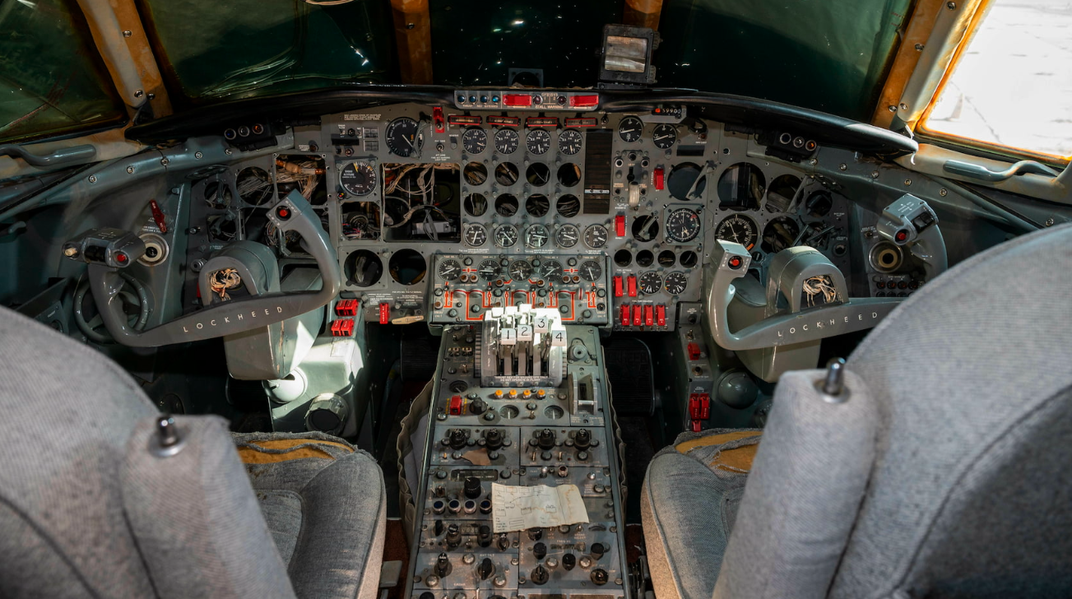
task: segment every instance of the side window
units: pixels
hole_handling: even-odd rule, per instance
[[[0,68],[0,142],[29,140],[93,128],[112,126],[125,121],[127,112],[116,92],[76,3],[62,0],[36,0],[32,2],[12,1],[0,3]]]
[[[992,0],[971,41],[961,48],[952,71],[945,78],[922,120],[921,133],[969,145],[980,145],[1021,154],[1037,155],[1051,162],[1067,161],[1072,154],[1072,3],[1068,0]]]

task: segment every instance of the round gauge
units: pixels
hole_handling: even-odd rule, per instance
[[[423,136],[418,137],[418,122],[408,117],[401,117],[391,121],[387,126],[385,134],[387,146],[393,154],[403,157],[409,157],[415,155],[423,142]]]
[[[487,240],[487,232],[484,226],[479,224],[471,224],[465,229],[464,238],[466,244],[473,247],[478,247],[483,245]]]
[[[658,293],[662,287],[663,279],[656,271],[648,271],[641,274],[639,278],[639,285],[641,292],[647,295],[652,295]]]
[[[552,281],[557,280],[562,276],[562,264],[556,260],[547,260],[546,262],[542,263],[538,270],[541,277]]]
[[[494,236],[495,244],[499,247],[511,247],[518,241],[519,233],[516,227],[512,225],[506,224],[507,225],[502,225],[495,229]]]
[[[665,290],[672,295],[679,295],[683,293],[687,286],[687,278],[682,272],[672,272],[665,278]]]
[[[440,278],[450,281],[456,280],[461,273],[461,265],[456,260],[448,259],[439,263],[438,268],[438,274]]]
[[[556,230],[555,237],[556,244],[560,247],[565,248],[570,248],[576,245],[580,238],[580,234],[579,230],[575,225],[569,224],[562,225]]]
[[[735,242],[740,244],[750,251],[755,245],[758,235],[758,228],[754,221],[747,216],[736,214],[723,219],[718,225],[715,233],[717,239]]]
[[[478,273],[481,278],[486,281],[491,281],[498,278],[501,273],[501,268],[497,260],[488,259],[483,261],[479,264]]]
[[[582,278],[588,281],[593,282],[597,281],[602,275],[602,270],[600,264],[594,261],[584,261],[579,268],[579,273]]]
[[[584,241],[591,249],[598,249],[604,247],[608,241],[609,235],[607,230],[604,226],[596,224],[588,227],[584,233]]]
[[[509,267],[509,273],[512,278],[517,281],[526,281],[533,274],[533,267],[527,260],[518,260],[511,263]]]
[[[525,245],[530,248],[540,248],[544,246],[550,238],[550,234],[546,226],[539,224],[533,224],[525,230]]]
[[[653,144],[660,149],[668,149],[672,147],[677,140],[677,135],[675,127],[669,124],[660,124],[654,128],[652,135]]]
[[[462,136],[462,144],[465,151],[471,154],[480,154],[486,149],[488,141],[486,132],[480,128],[472,128],[465,131]]]
[[[667,217],[666,222],[666,238],[670,241],[676,243],[686,243],[694,239],[699,235],[701,227],[701,220],[697,212],[693,210],[685,208],[681,208],[672,211]]]
[[[503,154],[511,154],[517,150],[520,142],[519,135],[515,129],[504,128],[497,131],[494,136],[494,140],[496,151]]]
[[[559,148],[562,153],[569,155],[575,155],[579,153],[582,148],[582,136],[580,132],[574,129],[566,129],[561,132],[559,136]]]
[[[633,143],[639,141],[642,135],[643,129],[643,124],[641,120],[634,116],[628,116],[620,121],[618,128],[619,137],[624,141],[628,143]]]
[[[796,220],[787,216],[782,216],[769,221],[764,228],[759,248],[768,253],[776,253],[793,246],[797,243],[800,232],[800,228]]]
[[[366,162],[352,162],[345,165],[340,172],[340,185],[347,194],[354,196],[363,196],[367,195],[373,191],[376,185],[376,174],[374,169]]]
[[[551,137],[550,133],[543,129],[534,129],[527,134],[526,145],[529,152],[534,154],[541,155],[547,152],[551,146]]]

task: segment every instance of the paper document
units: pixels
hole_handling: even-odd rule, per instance
[[[492,483],[493,528],[495,533],[518,531],[539,527],[555,527],[560,525],[590,522],[578,487],[572,484],[553,487],[545,486],[513,486]]]

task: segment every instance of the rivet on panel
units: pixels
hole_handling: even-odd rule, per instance
[[[130,30],[124,30],[122,33],[124,38],[130,38],[132,35],[132,31]]]

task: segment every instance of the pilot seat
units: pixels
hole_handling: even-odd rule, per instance
[[[843,365],[782,375],[765,430],[719,430],[683,436],[651,461],[642,491],[643,525],[657,599],[762,598],[1072,597],[1072,412],[1072,281],[1072,226],[1064,226],[1014,239],[966,261],[926,285],[876,327]]]
[[[381,471],[372,458],[340,439],[322,434],[230,434],[225,420],[214,416],[162,416],[128,374],[93,349],[9,310],[0,308],[0,486],[0,597],[127,597],[374,598],[378,587],[386,524],[385,489]]]

